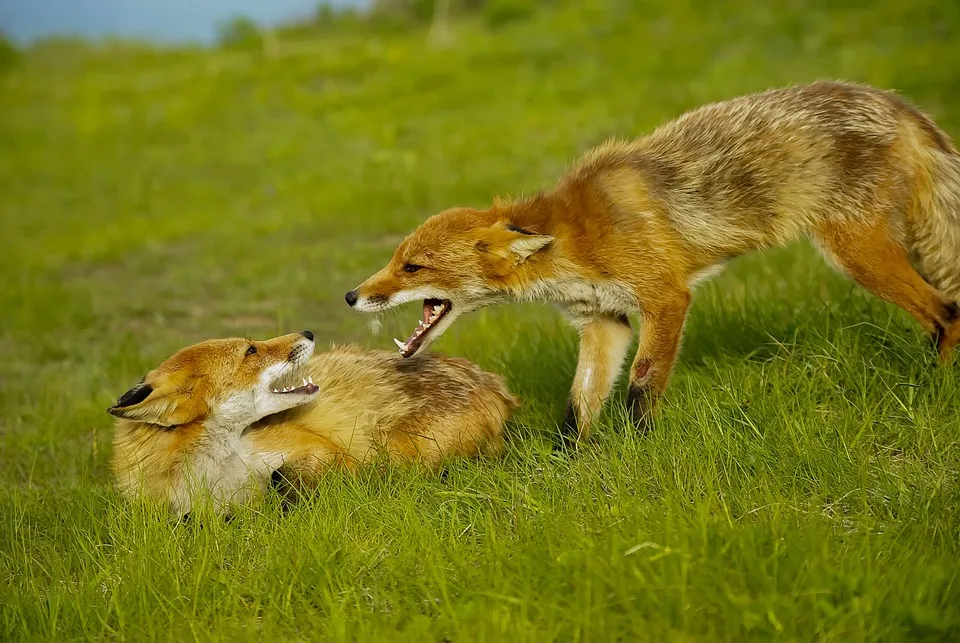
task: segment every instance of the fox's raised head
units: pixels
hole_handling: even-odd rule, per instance
[[[113,472],[119,489],[129,496],[143,495],[166,501],[175,513],[190,512],[196,491],[213,491],[217,501],[233,498],[251,484],[251,464],[242,452],[241,437],[245,429],[264,417],[305,404],[315,398],[319,389],[306,374],[307,363],[314,350],[313,334],[308,331],[264,341],[254,341],[240,338],[209,340],[180,350],[150,372],[137,385],[125,393],[107,411],[118,418],[114,436]],[[267,466],[255,458],[253,466]]]
[[[417,327],[406,342],[395,340],[402,356],[409,357],[430,344],[449,328],[457,317],[487,305],[510,300],[530,281],[529,267],[551,244],[553,237],[531,225],[516,221],[509,209],[497,206],[487,210],[460,208],[447,210],[431,217],[402,241],[388,264],[345,296],[347,303],[358,311],[377,312],[413,301],[423,301],[422,317]]]
[[[314,351],[313,334],[308,331],[264,341],[254,341],[240,338],[209,340],[180,350],[146,375],[141,382],[121,396],[107,411],[116,417],[166,428],[214,419],[225,426],[242,428],[264,417],[306,403],[319,389],[309,382],[300,383],[297,379],[301,368]]]

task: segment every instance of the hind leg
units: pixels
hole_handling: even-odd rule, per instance
[[[830,257],[859,284],[877,296],[899,306],[914,316],[934,339],[941,359],[945,362],[950,359],[954,348],[960,340],[960,308],[924,280],[910,264],[906,250],[892,238],[889,227],[885,220],[868,223],[852,222],[823,224],[814,233],[824,252]]]
[[[646,429],[650,414],[660,397],[665,391],[679,351],[686,317],[692,297],[689,291],[679,288],[671,289],[661,283],[661,290],[655,299],[649,296],[641,299],[643,325],[640,332],[637,352],[631,368],[627,401],[633,421],[638,428]]]

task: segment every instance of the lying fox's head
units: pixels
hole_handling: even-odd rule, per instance
[[[190,512],[195,491],[212,492],[216,504],[234,500],[272,472],[271,466],[240,439],[244,429],[267,416],[305,404],[315,398],[320,388],[304,376],[307,363],[314,350],[313,333],[306,331],[259,342],[240,338],[209,340],[180,350],[147,374],[138,385],[123,394],[108,412],[118,418],[114,438],[113,470],[118,487],[129,496],[144,494],[167,502],[175,513]]]
[[[438,338],[459,316],[484,306],[508,300],[529,278],[523,272],[536,254],[542,252],[554,238],[513,222],[507,211],[495,207],[489,210],[458,208],[445,211],[430,218],[402,241],[388,264],[345,296],[347,303],[359,311],[376,312],[416,300],[423,300],[422,319],[407,341],[394,340],[403,356],[409,357]]]
[[[215,420],[216,425],[238,431],[266,416],[306,403],[317,393],[319,387],[305,380],[301,383],[296,380],[300,369],[314,352],[313,335],[310,330],[265,341],[254,341],[240,338],[210,340],[182,349],[147,374],[139,384],[123,394],[107,412],[117,417],[166,428],[202,421]]]

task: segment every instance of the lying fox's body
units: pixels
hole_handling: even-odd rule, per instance
[[[443,457],[497,454],[502,447],[502,426],[517,403],[498,376],[483,371],[466,360],[433,356],[411,362],[390,353],[343,347],[312,357],[314,343],[310,333],[257,342],[241,339],[211,340],[181,350],[150,373],[109,411],[117,417],[114,444],[113,469],[119,489],[128,496],[144,495],[168,502],[174,513],[188,513],[198,492],[211,497],[218,510],[242,501],[266,486],[274,472],[281,469],[290,481],[307,479],[336,464],[354,468],[384,453],[393,460],[436,465]]]
[[[347,302],[361,310],[374,311],[423,297],[442,312],[406,343],[399,342],[402,354],[411,355],[441,334],[459,314],[503,301],[551,301],[566,311],[581,334],[580,354],[566,426],[581,438],[619,375],[632,334],[627,315],[639,314],[642,323],[638,351],[631,368],[628,402],[639,422],[666,387],[677,354],[694,283],[718,271],[730,258],[809,236],[828,258],[868,290],[910,312],[935,339],[943,360],[949,358],[960,334],[960,153],[932,120],[896,94],[861,85],[823,82],[759,93],[700,107],[632,142],[611,141],[591,151],[551,189],[532,198],[496,203],[488,210],[456,208],[431,217],[401,243],[389,264],[347,295]]]

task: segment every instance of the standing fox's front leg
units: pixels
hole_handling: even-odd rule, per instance
[[[665,390],[678,353],[686,315],[691,299],[690,292],[684,289],[668,293],[658,293],[655,300],[640,299],[642,314],[638,350],[631,369],[627,401],[634,423],[639,427],[645,427],[646,420],[657,399]]]
[[[573,442],[579,442],[587,437],[590,426],[609,394],[621,370],[632,335],[630,324],[626,315],[613,316],[595,316],[575,319],[574,323],[580,330],[579,359],[570,398],[564,420],[564,437]]]

